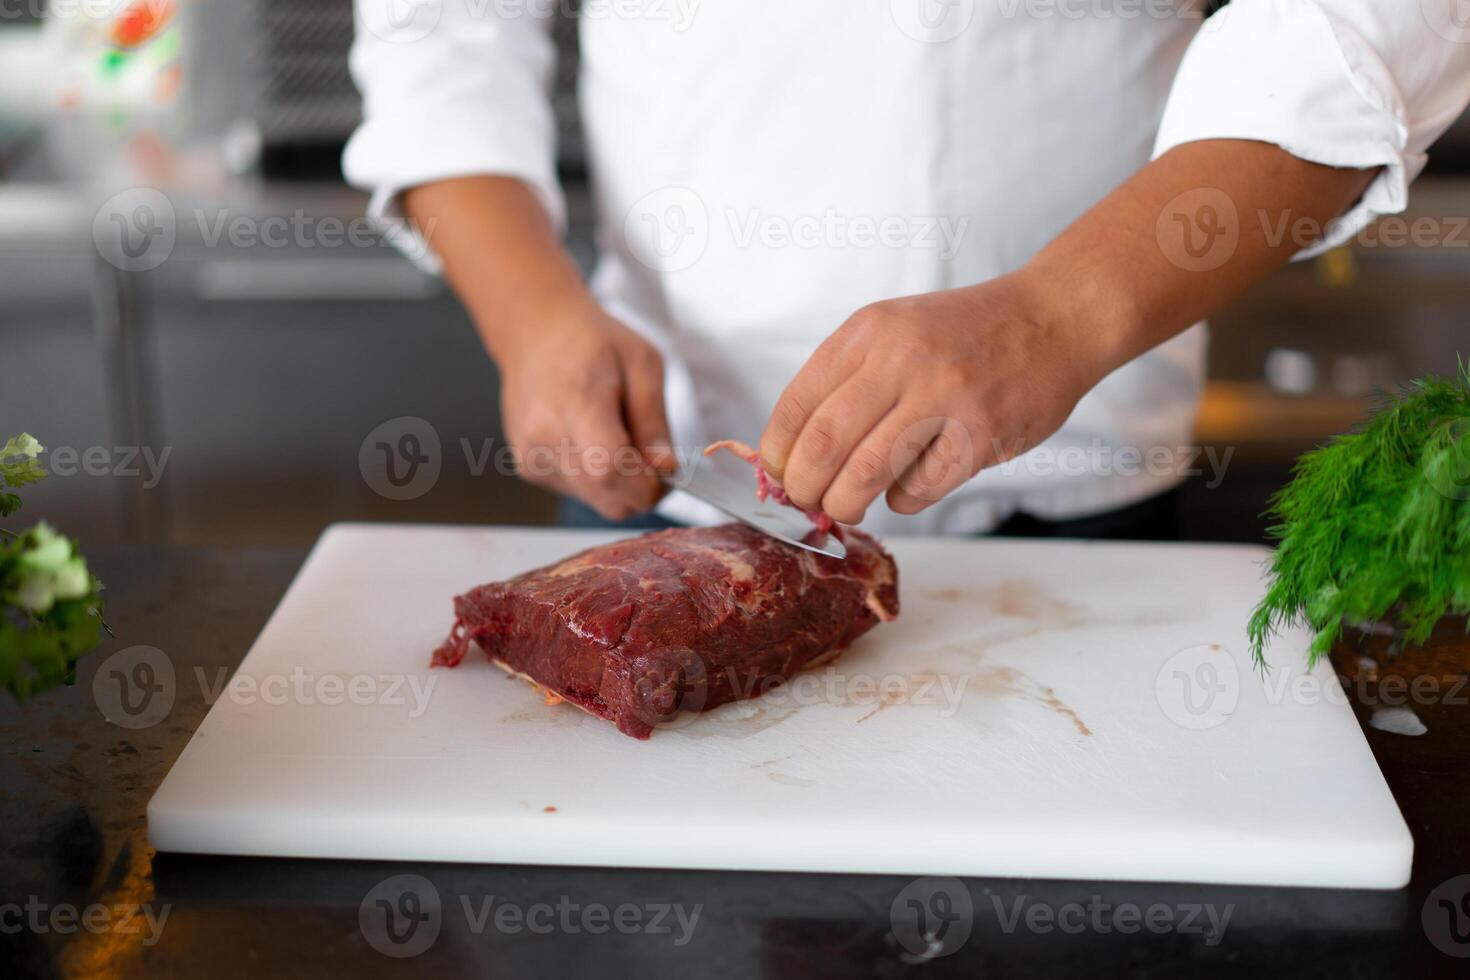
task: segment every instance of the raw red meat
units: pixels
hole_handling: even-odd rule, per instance
[[[612,721],[624,734],[646,739],[656,725],[685,710],[699,711],[766,692],[771,684],[813,664],[833,658],[874,625],[898,615],[895,563],[874,539],[855,529],[834,527],[849,553],[845,561],[794,548],[739,523],[716,527],[667,530],[590,549],[557,564],[472,590],[455,599],[456,625],[434,656],[435,665],[455,666],[475,641],[495,663],[597,716]]]

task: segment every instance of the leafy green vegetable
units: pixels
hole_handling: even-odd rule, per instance
[[[101,587],[72,542],[43,522],[20,534],[0,528],[0,686],[20,699],[58,684],[74,682],[76,658],[99,644],[103,629]],[[16,489],[38,482],[48,474],[37,458],[44,448],[32,437],[25,434],[8,440],[0,448],[0,487]],[[0,492],[0,516],[9,516],[21,506],[18,495]]]
[[[1265,667],[1264,649],[1270,636],[1284,625],[1307,625],[1316,632],[1309,651],[1312,664],[1331,649],[1346,622],[1366,624],[1387,622],[1403,630],[1408,643],[1422,644],[1443,617],[1470,613],[1470,367],[1462,363],[1457,379],[1430,378],[1414,383],[1388,402],[1362,427],[1300,457],[1292,481],[1273,497],[1269,514],[1279,521],[1268,532],[1279,542],[1271,561],[1268,591],[1249,621],[1249,636],[1256,663]]]
[[[0,538],[0,679],[0,685],[22,700],[36,691],[74,680],[75,660],[100,642],[103,627],[101,585],[86,567],[73,542],[42,523],[22,534]]]
[[[0,488],[7,487],[17,489],[39,481],[48,474],[36,457],[45,449],[36,439],[28,434],[23,434],[6,441],[0,448]],[[0,492],[0,517],[8,516],[20,508],[20,498],[12,493]]]
[[[56,602],[83,598],[91,589],[91,577],[81,556],[75,553],[73,543],[55,532],[47,523],[43,522],[23,535],[12,540],[13,560],[9,569],[13,574],[0,577],[1,598],[37,615],[47,614]]]

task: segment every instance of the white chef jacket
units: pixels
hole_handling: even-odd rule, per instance
[[[1194,0],[585,0],[581,18],[580,98],[591,162],[600,253],[592,287],[610,312],[657,343],[668,361],[667,397],[674,440],[681,452],[724,437],[756,442],[779,394],[822,339],[864,303],[981,282],[1019,267],[1082,212],[1155,156],[1186,141],[1240,137],[1277,144],[1298,157],[1337,166],[1385,168],[1317,251],[1347,239],[1377,215],[1401,211],[1429,146],[1470,100],[1470,23],[1455,0],[1236,0],[1206,22]],[[352,71],[364,95],[365,117],[344,153],[347,177],[372,192],[371,213],[429,269],[438,262],[401,222],[395,198],[405,187],[475,173],[509,175],[529,183],[559,225],[566,214],[554,167],[554,123],[548,95],[557,56],[547,30],[557,0],[358,0]],[[1207,333],[1200,324],[1115,371],[1083,398],[1059,432],[1019,460],[985,471],[917,518],[895,515],[878,502],[862,526],[881,532],[968,532],[986,529],[1018,510],[1054,520],[1121,507],[1174,486],[1195,463],[1189,447],[1203,378]],[[696,524],[717,518],[677,493],[660,505],[664,514]]]

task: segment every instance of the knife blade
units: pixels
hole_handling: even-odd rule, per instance
[[[845,559],[847,554],[844,544],[836,535],[818,532],[807,516],[798,509],[769,500],[761,501],[757,499],[757,481],[753,468],[731,455],[720,454],[716,456],[701,456],[685,464],[678,474],[664,479],[671,489],[681,490],[711,505],[731,517],[785,543],[834,558]]]

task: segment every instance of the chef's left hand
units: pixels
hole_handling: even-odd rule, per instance
[[[978,472],[1032,448],[1059,428],[1080,398],[1107,374],[1214,312],[1307,244],[1292,236],[1273,235],[1271,222],[1238,220],[1228,255],[1204,269],[1180,259],[1182,244],[1164,232],[1191,218],[1190,193],[1205,189],[1230,201],[1238,214],[1290,215],[1321,229],[1360,198],[1379,170],[1335,168],[1304,160],[1266,142],[1223,139],[1195,141],[1175,147],[1137,172],[1054,239],[1017,272],[979,285],[881,302],[858,311],[823,343],[784,392],[761,439],[761,461],[800,507],[823,510],[842,523],[857,523],[880,493],[899,514],[918,514]]]
[[[1059,428],[1080,398],[1108,372],[1085,324],[1058,324],[1049,319],[1040,300],[1045,293],[1019,273],[979,285],[880,302],[859,310],[821,345],[783,392],[760,442],[762,463],[798,506],[823,510],[841,523],[857,524],[876,498],[885,494],[889,507],[900,514],[916,514],[944,497],[980,470],[1030,449]]]

